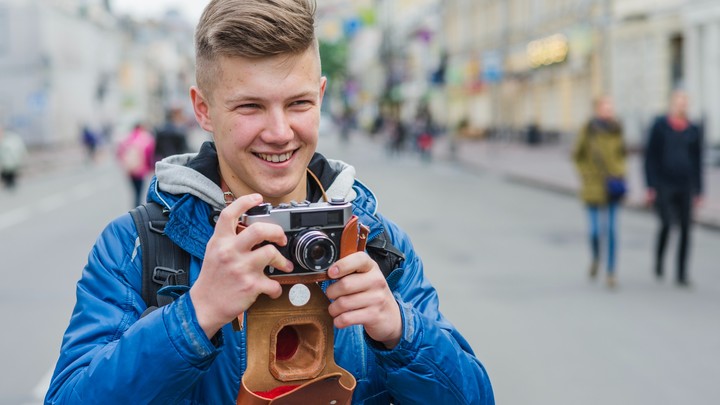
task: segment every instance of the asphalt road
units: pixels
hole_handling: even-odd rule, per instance
[[[389,159],[380,144],[354,138],[349,145],[339,145],[334,138],[321,138],[320,152],[355,164],[360,179],[378,194],[380,211],[407,230],[424,262],[426,273],[441,295],[441,309],[469,341],[491,376],[498,404],[714,404],[720,396],[720,321],[720,233],[694,229],[691,277],[695,286],[689,290],[678,289],[668,280],[658,283],[651,276],[651,248],[656,222],[648,213],[623,211],[620,218],[619,288],[609,291],[601,279],[591,283],[587,277],[588,254],[584,208],[573,198],[508,182],[490,172],[471,172],[443,161],[423,164],[413,155]],[[26,180],[14,194],[0,192],[0,310],[4,330],[0,347],[0,404],[40,404],[74,301],[74,287],[94,240],[108,221],[130,209],[129,185],[108,158],[94,166],[73,166]]]

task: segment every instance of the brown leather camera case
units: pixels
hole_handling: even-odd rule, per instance
[[[247,405],[264,404],[349,404],[356,384],[354,377],[334,362],[334,339],[332,319],[327,310],[329,301],[319,286],[314,283],[302,284],[307,287],[310,293],[309,301],[304,306],[296,307],[290,301],[289,296],[291,285],[283,285],[283,295],[278,299],[274,300],[264,295],[260,296],[247,313],[247,354],[248,365],[243,377],[237,404]],[[289,330],[296,339],[290,354],[277,352],[281,349],[280,336]],[[282,387],[295,386],[295,388],[285,388],[290,391],[273,399],[266,398],[260,393],[266,393]]]
[[[261,294],[247,312],[247,368],[243,376],[237,400],[237,405],[258,405],[271,404],[275,405],[326,404],[349,405],[356,385],[354,377],[334,362],[334,339],[333,320],[328,311],[329,300],[316,282],[328,279],[327,273],[321,272],[309,275],[276,277],[282,286],[282,296],[276,300]],[[364,250],[369,228],[358,223],[357,217],[353,217],[346,226],[342,236],[340,251],[341,258],[358,251]],[[292,288],[301,292],[302,299],[290,299]],[[243,324],[241,315],[238,323]]]

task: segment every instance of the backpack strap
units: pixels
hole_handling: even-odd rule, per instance
[[[149,202],[134,208],[130,212],[136,227],[142,250],[142,288],[141,295],[148,308],[142,316],[159,307],[170,303],[189,289],[189,275],[190,255],[174,243],[164,232],[168,219],[168,211],[155,202]]]
[[[398,249],[390,242],[390,238],[385,228],[384,227],[382,232],[366,244],[366,250],[368,254],[378,265],[386,279],[387,279],[394,270],[401,266],[402,262],[406,259],[404,253]]]

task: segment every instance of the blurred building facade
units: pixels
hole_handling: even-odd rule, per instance
[[[628,0],[615,2],[610,37],[612,52],[611,58],[612,74],[611,93],[615,100],[618,115],[622,118],[630,144],[642,144],[654,117],[667,111],[669,96],[675,88],[687,88],[687,62],[685,58],[687,43],[682,15],[688,0]]]
[[[443,100],[438,95],[438,88],[432,81],[431,76],[438,68],[442,51],[440,39],[441,29],[441,0],[329,0],[318,2],[318,35],[321,41],[346,41],[348,45],[347,68],[341,99],[355,110],[360,124],[368,128],[379,114],[409,122],[421,103],[429,103],[437,118],[444,116]],[[340,107],[330,107],[335,110]]]
[[[52,2],[36,0],[19,1],[15,0],[2,0],[0,4],[0,26],[2,30],[0,44],[0,117],[5,125],[10,125],[23,136],[28,144],[49,144],[68,136],[77,136],[82,121],[89,120],[91,116],[110,116],[117,113],[115,100],[118,94],[112,79],[120,54],[120,36],[107,9],[63,1]]]
[[[452,107],[451,120],[468,119],[471,126],[482,130],[503,131],[519,131],[531,124],[538,124],[543,130],[564,133],[572,131],[586,119],[591,109],[590,101],[594,94],[600,93],[608,80],[607,67],[603,62],[607,54],[604,32],[609,11],[607,2],[592,0],[567,1],[563,0],[483,0],[479,1],[452,0],[445,2],[444,28],[446,45],[449,53],[448,101]]]
[[[715,0],[690,0],[685,7],[683,17],[686,50],[684,54],[685,83],[691,98],[691,111],[695,117],[702,119],[705,128],[706,144],[714,148],[716,161],[720,163],[720,2]]]
[[[11,127],[23,137],[29,145],[48,146],[78,142],[80,129],[86,125],[99,132],[119,126],[128,126],[130,121],[158,122],[162,120],[162,111],[167,104],[175,102],[180,87],[185,97],[193,76],[192,27],[186,23],[182,25],[170,16],[162,22],[136,22],[114,14],[108,0],[0,0],[0,123]]]
[[[592,112],[592,100],[602,94],[610,94],[616,101],[618,115],[625,125],[629,144],[640,147],[653,117],[665,111],[670,93],[676,88],[685,88],[690,93],[693,119],[702,119],[706,127],[706,138],[710,144],[720,144],[720,116],[712,113],[720,108],[720,55],[720,2],[712,0],[448,0],[443,3],[443,42],[448,54],[446,89],[449,121],[456,122],[466,119],[479,131],[507,131],[517,133],[535,122],[544,131],[557,134],[562,139],[571,139]]]

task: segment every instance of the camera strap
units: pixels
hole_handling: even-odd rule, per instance
[[[233,192],[229,188],[221,174],[221,188],[223,192],[224,200],[226,206],[232,203],[236,198]],[[318,187],[322,195],[324,203],[330,201],[322,184],[317,176],[308,168],[306,168],[306,172],[314,181]]]

